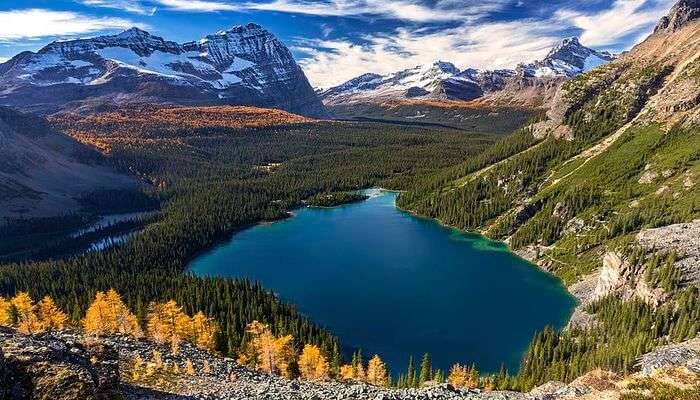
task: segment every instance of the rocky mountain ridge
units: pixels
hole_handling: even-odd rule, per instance
[[[583,46],[575,37],[565,39],[549,52],[544,59],[527,64],[522,64],[512,70],[479,70],[471,68],[460,70],[452,63],[440,61],[384,75],[367,73],[335,87],[318,91],[325,104],[334,105],[358,102],[407,99],[470,100],[488,98],[492,94],[509,89],[513,90],[517,86],[526,87],[539,86],[543,92],[546,87],[545,81],[563,81],[613,60],[614,56],[606,52],[600,52]]]
[[[110,36],[54,42],[35,53],[25,52],[0,65],[0,104],[42,113],[49,113],[69,109],[98,109],[107,106],[144,102],[195,105],[253,105],[280,109],[312,116],[325,116],[325,110],[287,47],[272,34],[259,25],[251,23],[207,36],[198,41],[179,44],[135,28]]]

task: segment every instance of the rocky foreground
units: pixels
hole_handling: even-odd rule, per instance
[[[23,399],[170,399],[384,399],[389,400],[448,399],[517,400],[552,399],[617,399],[635,385],[638,380],[650,377],[693,393],[700,393],[700,338],[676,345],[665,346],[640,358],[637,373],[631,377],[623,378],[613,373],[602,371],[594,371],[569,384],[550,382],[528,393],[495,391],[459,390],[448,384],[432,385],[417,389],[395,389],[381,388],[359,383],[327,382],[311,382],[285,379],[260,373],[239,365],[229,358],[220,357],[184,344],[176,355],[172,355],[168,347],[129,337],[114,337],[97,340],[72,332],[59,332],[36,335],[24,335],[10,329],[0,328],[0,399]]]

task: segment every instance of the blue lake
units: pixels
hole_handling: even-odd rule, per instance
[[[513,254],[503,244],[445,227],[432,220],[416,217],[395,208],[396,193],[370,189],[371,198],[366,201],[333,208],[302,208],[287,220],[256,226],[236,234],[229,241],[194,260],[189,267],[196,274],[251,278],[273,290],[315,321],[337,334],[346,348],[362,348],[365,356],[377,353],[388,363],[395,377],[404,370],[410,353],[419,359],[425,351],[431,354],[434,366],[446,369],[455,362],[476,364],[482,372],[496,372],[503,363],[514,373],[534,333],[547,325],[564,326],[576,303],[558,280]]]

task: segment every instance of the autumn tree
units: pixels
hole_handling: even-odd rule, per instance
[[[147,316],[147,331],[149,336],[158,344],[170,343],[173,353],[177,353],[181,341],[185,338],[191,336],[191,320],[182,310],[173,299],[164,303],[150,303]]]
[[[86,333],[99,336],[113,334],[128,334],[138,337],[142,335],[142,332],[135,317],[124,303],[119,295],[113,288],[108,291],[96,293],[95,299],[88,309],[85,316],[81,322]]]
[[[36,306],[27,292],[19,292],[11,301],[11,314],[14,313],[16,319],[15,323],[19,331],[25,333],[33,333],[40,332],[42,328],[40,321],[36,314]]]
[[[463,366],[459,364],[455,364],[450,371],[450,375],[448,377],[448,382],[454,386],[458,388],[465,388],[469,389],[476,388],[479,383],[479,375],[478,371],[474,366],[470,367]]]
[[[342,365],[339,369],[339,378],[342,380],[350,380],[354,379],[354,369],[352,365],[348,364],[344,365]]]
[[[189,327],[190,327],[190,334],[189,332],[190,339],[197,347],[208,350],[214,350],[216,342],[216,335],[218,332],[218,327],[215,321],[211,318],[206,317],[201,311],[194,315],[191,319]]]
[[[12,306],[11,301],[4,298],[0,295],[0,325],[4,326],[8,326],[12,324],[11,311]]]
[[[255,360],[255,368],[271,374],[279,374],[287,377],[291,377],[291,366],[294,361],[296,356],[293,346],[293,337],[289,335],[277,337],[273,335],[268,325],[254,321],[248,325],[247,332],[252,336],[251,345],[253,354],[247,358],[250,360]]]
[[[38,309],[38,318],[42,330],[59,330],[63,329],[68,318],[67,314],[62,311],[55,303],[51,297],[45,296],[39,303],[37,307]]]
[[[299,368],[302,378],[309,380],[320,380],[328,378],[328,372],[329,368],[328,363],[318,347],[314,345],[306,344],[298,360]]]
[[[366,378],[362,354],[362,350],[357,350],[353,355],[351,363],[353,368],[353,378],[360,381],[364,381]]]
[[[366,381],[372,385],[381,386],[388,386],[388,377],[385,363],[381,359],[378,355],[374,355],[368,363],[366,374]]]

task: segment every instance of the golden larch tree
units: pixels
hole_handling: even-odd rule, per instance
[[[247,332],[251,334],[252,338],[251,342],[252,348],[255,353],[256,368],[270,374],[279,374],[286,377],[291,377],[291,371],[290,366],[297,356],[293,347],[293,338],[291,335],[276,337],[273,335],[268,325],[254,321],[247,326]]]
[[[216,336],[218,332],[218,327],[216,323],[213,319],[207,317],[200,311],[191,318],[190,325],[190,339],[198,348],[209,350],[214,350],[215,346]]]
[[[110,289],[107,293],[103,292],[97,292],[94,300],[89,307],[82,321],[83,327],[86,333],[99,336],[120,333],[140,337],[142,333],[135,316],[122,301],[120,296],[114,289]]]
[[[299,368],[302,378],[309,380],[322,380],[327,378],[329,367],[326,359],[321,352],[317,345],[306,344],[299,358],[298,362]]]
[[[381,359],[378,355],[374,355],[368,363],[366,374],[366,379],[367,383],[378,386],[388,386],[388,376],[385,363]]]
[[[11,308],[12,306],[10,301],[1,296],[0,297],[0,326],[7,326],[11,325],[12,321],[11,316]]]
[[[147,331],[149,336],[156,342],[161,344],[170,343],[174,353],[176,353],[181,340],[190,336],[191,326],[191,320],[182,310],[173,299],[164,303],[150,303],[147,316]]]
[[[451,369],[447,381],[456,388],[466,388],[470,377],[467,368],[459,364],[454,364]]]
[[[339,376],[341,380],[351,380],[355,378],[354,373],[354,369],[352,365],[346,364],[347,365],[342,365],[339,370]]]
[[[42,328],[41,324],[36,314],[36,306],[27,292],[19,292],[16,296],[12,298],[11,303],[17,318],[16,324],[19,331],[25,333],[33,333],[40,332]]]
[[[64,328],[68,318],[67,314],[62,311],[55,303],[51,297],[45,296],[38,304],[38,316],[42,330],[60,330]]]

